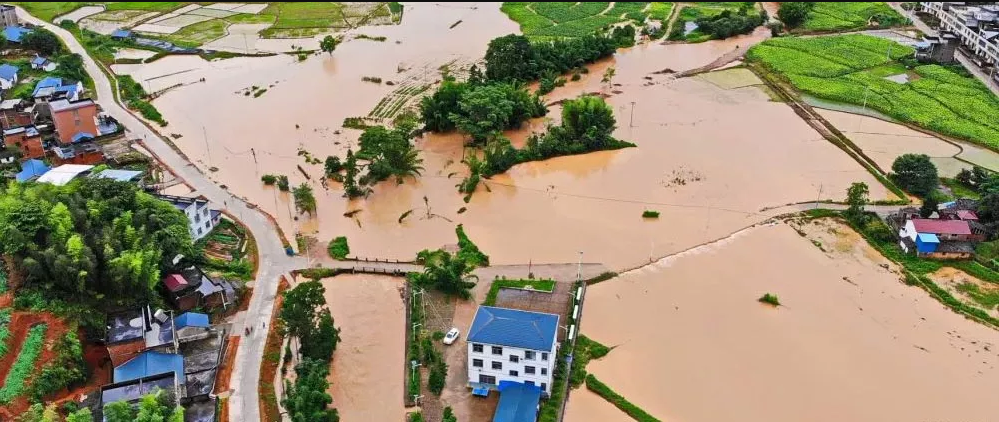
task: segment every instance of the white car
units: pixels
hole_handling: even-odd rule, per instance
[[[456,341],[459,336],[459,330],[456,328],[451,328],[445,336],[442,342],[446,345],[451,345]]]

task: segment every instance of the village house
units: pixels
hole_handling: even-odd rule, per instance
[[[49,171],[51,169],[43,162],[36,159],[30,159],[21,163],[21,171],[15,175],[15,180],[19,182],[25,182],[34,180]]]
[[[558,315],[486,306],[479,306],[467,337],[468,357],[467,367],[470,385],[476,388],[496,389],[504,381],[539,387],[541,392],[550,395],[557,348],[556,335],[559,319]]]
[[[208,234],[217,225],[221,218],[221,211],[210,209],[207,200],[196,198],[183,197],[168,195],[155,195],[159,198],[172,204],[187,215],[189,222],[189,230],[191,235],[194,240],[199,240]]]
[[[23,158],[28,159],[42,159],[45,155],[45,150],[40,132],[33,126],[22,126],[3,130],[4,144],[8,146],[15,147],[20,151]]]
[[[18,73],[19,75],[19,68],[9,64],[2,64],[0,67],[0,89],[6,90],[10,89],[19,82]]]
[[[964,259],[971,258],[974,253],[974,242],[985,240],[982,236],[973,234],[968,222],[961,220],[923,219],[909,219],[899,231],[900,245],[905,252],[914,252],[917,256],[930,258],[945,259]]]
[[[81,82],[74,82],[58,77],[48,76],[39,81],[35,86],[32,95],[36,102],[36,114],[45,117],[50,117],[50,113],[47,107],[39,109],[37,106],[47,102],[59,99],[66,99],[70,101],[79,101],[80,95],[84,92],[84,88]]]
[[[227,280],[223,279],[213,279],[206,274],[198,267],[193,266],[176,273],[170,274],[163,278],[163,285],[167,292],[168,299],[173,306],[182,311],[198,308],[211,309],[226,308],[237,300],[237,287]]]
[[[76,101],[70,101],[65,98],[49,102],[50,112],[59,143],[63,145],[75,144],[96,138],[99,134],[97,123],[98,110],[96,104],[93,100],[87,99]]]
[[[39,70],[43,70],[49,72],[53,71],[57,68],[57,64],[46,58],[38,55],[30,61],[30,65],[32,69]]]
[[[30,29],[14,24],[16,25],[8,25],[3,28],[3,33],[7,41],[14,44],[19,44],[24,36],[31,32]]]
[[[41,175],[37,180],[40,183],[49,183],[58,186],[63,186],[75,179],[80,177],[84,177],[89,175],[94,166],[90,165],[68,164],[55,167]]]
[[[34,121],[31,111],[32,105],[26,105],[25,101],[21,99],[0,100],[0,128],[5,129],[31,125]]]

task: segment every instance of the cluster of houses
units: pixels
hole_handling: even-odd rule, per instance
[[[104,161],[105,157],[97,141],[122,134],[121,126],[112,118],[102,113],[99,105],[89,98],[85,88],[81,82],[54,76],[47,76],[36,81],[28,78],[22,78],[22,68],[9,64],[1,64],[0,69],[0,89],[2,97],[0,110],[0,173],[9,176],[24,168],[17,164],[26,160],[45,160],[55,165],[66,164],[98,164]],[[0,5],[0,24],[9,43],[18,44],[32,29],[19,25],[14,6]],[[50,72],[56,69],[57,64],[47,58],[37,55],[29,61],[31,69]],[[11,90],[23,83],[34,83],[30,98],[15,98],[10,95]]]
[[[916,46],[917,50],[916,57],[939,62],[954,62],[954,52],[959,51],[974,62],[999,83],[999,74],[993,71],[999,64],[999,2],[919,2],[919,11],[931,15],[939,21],[939,36],[930,37]]]
[[[976,243],[986,240],[988,233],[987,227],[979,222],[975,212],[977,201],[969,199],[960,199],[956,201],[941,204],[934,218],[921,218],[918,209],[910,207],[902,209],[897,213],[888,216],[889,226],[898,231],[899,244],[903,251],[927,258],[940,259],[969,259],[974,257]]]

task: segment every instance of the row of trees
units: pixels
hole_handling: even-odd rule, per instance
[[[418,176],[423,172],[422,160],[412,142],[415,135],[415,125],[411,122],[401,122],[395,129],[388,129],[383,126],[374,126],[365,129],[359,140],[360,149],[356,154],[349,148],[344,161],[335,156],[328,156],[324,164],[325,176],[343,184],[344,196],[353,198],[367,195],[371,190],[371,186],[393,177],[399,185],[405,178]],[[368,171],[364,174],[359,173],[363,167]]]
[[[171,205],[141,191],[133,184],[105,179],[86,178],[61,187],[48,184],[11,184],[0,196],[0,251],[13,257],[25,276],[27,285],[42,291],[45,295],[78,303],[88,299],[103,299],[119,305],[147,302],[153,298],[155,288],[163,272],[175,268],[174,259],[177,255],[193,256],[193,246],[184,214]]]
[[[750,33],[757,27],[761,25],[768,20],[768,15],[766,11],[752,12],[752,6],[743,5],[736,14],[730,10],[726,10],[717,15],[698,18],[696,21],[699,31],[716,39],[724,39],[734,35]]]
[[[339,420],[338,411],[330,407],[333,398],[326,392],[329,386],[327,379],[329,372],[329,365],[339,340],[339,331],[335,326],[325,298],[325,289],[320,282],[314,280],[302,283],[285,293],[278,317],[280,334],[298,339],[302,361],[295,367],[296,379],[294,383],[286,382],[286,396],[283,403],[293,422],[335,422]]]
[[[485,56],[486,68],[485,76],[490,81],[515,82],[530,82],[538,79],[547,73],[564,74],[570,70],[612,55],[627,33],[618,32],[616,38],[598,34],[582,37],[544,42],[532,43],[524,36],[511,34],[491,40]]]

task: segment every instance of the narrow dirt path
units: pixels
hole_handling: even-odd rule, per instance
[[[688,5],[687,3],[682,3],[678,2],[673,4],[674,6],[671,11],[671,15],[669,16],[668,23],[666,27],[666,39],[672,31],[673,26],[678,18],[682,9]],[[668,41],[664,39],[663,44],[667,43]]]

